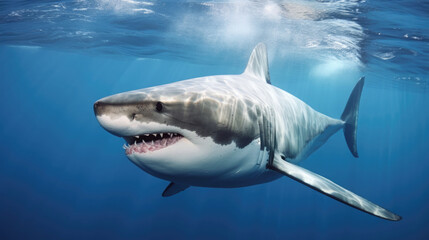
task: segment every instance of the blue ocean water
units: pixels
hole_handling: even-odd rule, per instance
[[[167,1],[104,0],[42,1],[0,1],[0,239],[370,239],[427,239],[429,218],[429,157],[427,153],[429,134],[429,3],[425,1]],[[354,85],[361,76],[366,77],[360,108],[358,135],[359,159],[352,158],[341,133],[337,133],[320,149],[304,161],[301,165],[402,216],[400,222],[391,222],[374,217],[340,203],[286,177],[267,184],[235,189],[214,189],[193,187],[171,198],[162,198],[161,194],[168,182],[153,177],[133,165],[125,156],[122,148],[123,140],[110,135],[99,126],[93,114],[92,104],[100,98],[112,94],[202,76],[221,74],[238,74],[243,72],[252,48],[259,42],[264,42],[268,48],[272,83],[298,97],[317,110],[332,117],[339,117]]]

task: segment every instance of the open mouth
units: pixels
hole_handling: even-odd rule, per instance
[[[124,144],[123,148],[125,149],[127,155],[134,153],[144,153],[156,151],[167,147],[174,144],[184,137],[177,133],[152,133],[150,134],[145,134],[126,137],[122,137],[126,140],[127,144]]]

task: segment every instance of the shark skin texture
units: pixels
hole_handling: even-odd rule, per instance
[[[229,188],[242,187],[265,183],[287,176],[332,198],[362,211],[387,220],[398,221],[401,217],[357,195],[325,178],[297,165],[324,144],[333,134],[342,129],[348,146],[353,156],[358,157],[356,139],[360,97],[365,79],[361,78],[354,87],[340,119],[332,118],[316,111],[296,97],[272,85],[269,74],[267,53],[265,45],[261,43],[254,48],[244,72],[238,75],[221,75],[196,78],[117,94],[100,99],[94,105],[94,110],[97,120],[104,129],[114,135],[123,138],[126,142],[123,147],[126,155],[133,163],[149,174],[171,182],[161,195],[165,197],[174,195],[192,186],[220,188]]]

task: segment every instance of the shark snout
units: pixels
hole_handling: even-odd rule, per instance
[[[96,116],[99,115],[98,112],[98,110],[101,104],[100,101],[96,101],[93,106],[94,113]]]
[[[156,129],[152,129],[148,125],[148,123],[160,123],[160,107],[153,102],[139,102],[113,101],[111,97],[108,98],[100,99],[93,104],[93,108],[96,119],[103,128],[112,134],[120,137],[140,135],[142,133],[157,131]]]
[[[111,116],[116,115],[124,115],[126,116],[135,114],[135,109],[132,109],[134,108],[126,105],[127,104],[116,103],[112,103],[108,102],[108,100],[101,99],[97,101],[96,101],[93,106],[94,114],[98,117],[102,115],[107,115]]]

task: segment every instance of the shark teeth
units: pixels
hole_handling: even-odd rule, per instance
[[[139,146],[140,150],[141,146],[148,147],[152,149],[159,149],[160,146],[165,147],[174,143],[184,137],[181,134],[169,132],[161,132],[157,133],[146,133],[138,135],[122,137],[126,140],[127,144],[124,144],[123,147],[127,152],[131,152],[137,149],[135,146]]]
[[[128,144],[124,144],[123,147],[127,155],[137,152],[138,153],[143,153],[156,151],[178,142],[183,136],[177,133],[153,133],[149,134],[145,134],[134,136],[128,137],[124,137]]]

